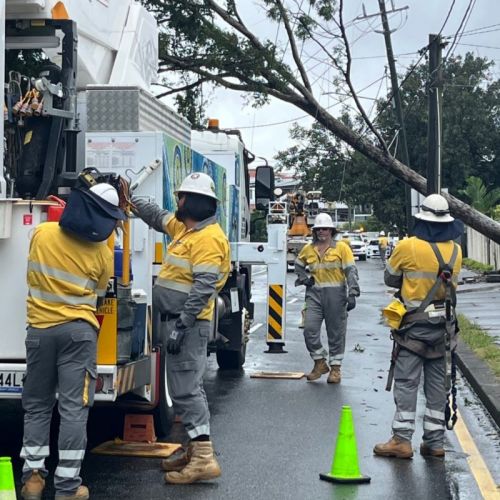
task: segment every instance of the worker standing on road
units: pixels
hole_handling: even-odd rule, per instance
[[[453,241],[463,233],[463,224],[450,215],[447,201],[442,195],[433,194],[424,199],[419,213],[415,214],[414,236],[399,242],[386,267],[385,282],[388,286],[396,288],[407,311],[402,320],[400,327],[391,331],[395,342],[388,386],[389,391],[394,374],[394,396],[396,411],[392,426],[393,437],[386,443],[375,445],[374,454],[388,457],[411,458],[413,454],[411,441],[415,426],[417,395],[422,368],[424,372],[424,393],[427,401],[423,422],[424,432],[420,452],[423,456],[443,457],[445,453],[443,446],[445,423],[445,410],[447,399],[447,373],[445,368],[456,345],[456,317],[454,309],[456,301],[455,291],[462,260],[460,246]]]
[[[89,407],[93,404],[96,376],[96,348],[99,323],[95,315],[98,297],[104,297],[112,271],[112,254],[105,241],[112,233],[118,221],[127,218],[119,206],[118,192],[111,184],[99,183],[90,188],[77,188],[72,191],[60,222],[45,222],[35,228],[30,245],[27,275],[28,288],[27,309],[28,330],[26,340],[27,368],[22,397],[24,416],[24,435],[21,456],[24,460],[21,498],[28,500],[41,500],[47,474],[44,461],[49,454],[49,436],[52,413],[57,393],[60,418],[58,448],[59,460],[54,479],[57,500],[90,498],[88,488],[81,485],[80,470],[87,443],[86,426]]]
[[[307,380],[312,381],[329,372],[327,383],[339,383],[341,379],[341,364],[344,356],[347,319],[347,312],[356,307],[356,298],[360,293],[357,270],[352,252],[349,245],[333,240],[336,231],[332,219],[328,214],[319,213],[313,226],[313,242],[305,245],[295,262],[295,271],[298,276],[295,285],[306,285],[306,306],[304,332],[306,346],[314,362],[313,370],[307,375]],[[329,347],[329,353],[322,346],[320,333],[323,320],[325,320]],[[306,270],[308,266],[310,275]]]
[[[151,227],[170,236],[172,240],[168,247],[166,258],[153,289],[153,305],[167,321],[162,342],[167,352],[167,375],[169,391],[173,401],[175,413],[181,417],[191,441],[187,449],[180,457],[162,460],[166,483],[186,484],[216,478],[222,473],[215,457],[210,436],[209,410],[202,380],[206,365],[207,347],[216,294],[222,289],[230,271],[230,253],[228,240],[216,220],[217,200],[214,182],[206,173],[193,173],[184,179],[177,192],[178,208],[174,215],[156,205],[133,197],[133,212]]]
[[[388,239],[385,235],[385,230],[384,232],[383,230],[379,232],[378,242],[379,254],[381,259],[382,265],[384,265],[385,267],[388,243]]]

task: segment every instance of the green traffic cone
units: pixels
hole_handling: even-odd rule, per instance
[[[320,473],[320,479],[332,482],[341,483],[363,483],[370,482],[371,478],[360,473],[358,462],[356,441],[352,413],[350,406],[343,406],[341,415],[338,435],[330,473]]]
[[[16,500],[16,492],[14,483],[14,479],[12,465],[10,457],[0,457],[0,500]]]

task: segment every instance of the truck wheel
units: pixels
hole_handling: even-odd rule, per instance
[[[157,437],[164,438],[168,436],[170,432],[174,418],[174,413],[171,400],[168,394],[166,363],[166,351],[161,347],[160,357],[159,388],[159,394],[158,403],[153,413],[154,416],[155,430]]]
[[[236,370],[240,369],[244,365],[246,356],[246,343],[241,347],[240,351],[236,351],[224,349],[217,349],[216,356],[218,365],[221,370]]]

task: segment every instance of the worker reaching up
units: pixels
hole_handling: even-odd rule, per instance
[[[313,242],[305,245],[295,262],[295,271],[298,276],[295,285],[306,285],[306,303],[304,333],[306,346],[314,362],[314,367],[307,376],[307,380],[312,381],[329,372],[327,383],[339,383],[341,379],[341,366],[344,355],[347,321],[347,312],[355,308],[356,298],[360,293],[357,270],[350,246],[332,239],[336,231],[330,215],[321,212],[316,218],[313,227]],[[328,353],[322,346],[320,333],[323,320],[325,320],[329,349]]]
[[[96,348],[99,323],[95,315],[98,297],[104,297],[112,270],[112,254],[105,241],[112,233],[119,221],[125,219],[125,213],[120,209],[118,192],[111,184],[99,183],[92,187],[82,186],[72,191],[60,222],[45,222],[35,228],[30,245],[27,275],[28,288],[27,309],[28,324],[26,341],[27,367],[21,403],[25,412],[23,446],[20,455],[24,460],[21,497],[26,500],[38,500],[42,498],[47,472],[44,459],[49,456],[49,435],[53,408],[57,401],[60,417],[58,448],[59,461],[54,478],[56,500],[89,499],[89,489],[81,484],[80,469],[87,443],[86,426],[89,408],[93,402],[96,378]]]
[[[202,380],[206,365],[207,346],[216,295],[222,288],[227,279],[230,268],[230,253],[228,240],[216,220],[217,201],[214,182],[206,173],[193,173],[184,179],[177,192],[178,208],[175,214],[161,209],[156,205],[136,197],[132,199],[134,213],[155,230],[168,234],[172,240],[168,247],[166,257],[153,290],[153,307],[167,320],[162,343],[167,352],[167,375],[169,391],[172,398],[175,413],[181,417],[191,441],[180,457],[162,460],[166,483],[184,484],[216,478],[222,473],[215,457],[210,436],[209,410]]]

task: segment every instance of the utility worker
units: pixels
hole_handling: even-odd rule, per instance
[[[386,255],[388,244],[388,239],[385,234],[385,230],[384,232],[383,230],[379,232],[378,243],[379,253],[381,260],[382,264],[385,265],[386,259]]]
[[[125,219],[125,213],[119,207],[119,197],[116,189],[108,183],[99,183],[89,189],[77,188],[72,191],[60,222],[45,222],[36,227],[31,240],[28,261],[27,335],[26,340],[27,368],[22,397],[24,416],[24,435],[21,456],[24,460],[21,497],[26,500],[41,500],[47,474],[45,459],[49,454],[49,436],[52,413],[57,393],[60,418],[58,448],[59,460],[54,479],[57,500],[89,499],[89,489],[81,484],[80,469],[87,443],[86,427],[89,408],[93,404],[96,376],[96,348],[99,323],[95,315],[98,297],[104,297],[112,271],[112,253],[105,241],[111,234],[119,221]]]
[[[423,422],[424,433],[420,451],[422,456],[443,457],[445,453],[443,447],[445,424],[445,409],[447,400],[445,360],[456,345],[455,290],[462,260],[460,246],[453,241],[463,233],[463,224],[450,215],[448,203],[442,195],[432,194],[424,199],[419,212],[415,215],[414,236],[399,242],[386,267],[385,274],[385,284],[398,289],[400,298],[407,311],[403,318],[401,326],[391,332],[395,340],[391,371],[394,376],[394,396],[396,411],[392,425],[392,438],[386,443],[375,445],[374,454],[388,457],[411,458],[413,454],[411,440],[414,432],[418,390],[422,369],[424,373],[424,390],[426,406]],[[446,301],[449,306],[449,314],[446,313]],[[390,377],[387,389],[393,384]]]
[[[167,321],[162,344],[167,350],[167,375],[169,391],[172,398],[175,413],[181,417],[191,441],[187,449],[182,454],[162,461],[166,483],[186,484],[220,477],[221,471],[210,440],[210,416],[202,379],[206,366],[207,346],[216,295],[222,288],[230,272],[230,252],[228,240],[215,218],[218,201],[213,180],[205,173],[191,173],[181,184],[177,192],[178,208],[174,214],[136,197],[132,200],[134,213],[155,230],[168,234],[172,240],[167,249],[167,255],[153,289],[153,305]]]
[[[313,242],[304,246],[295,262],[295,271],[298,276],[295,285],[306,285],[306,304],[304,334],[306,346],[314,362],[314,367],[307,377],[308,382],[318,379],[324,374],[329,373],[327,383],[339,383],[341,379],[341,365],[344,354],[347,320],[347,312],[355,308],[356,298],[360,293],[357,270],[350,246],[332,239],[336,230],[330,215],[321,213],[316,216],[313,228]],[[325,320],[329,347],[329,353],[322,347],[320,331],[323,320]],[[305,271],[308,266],[309,274]],[[326,360],[328,354],[328,364]]]

